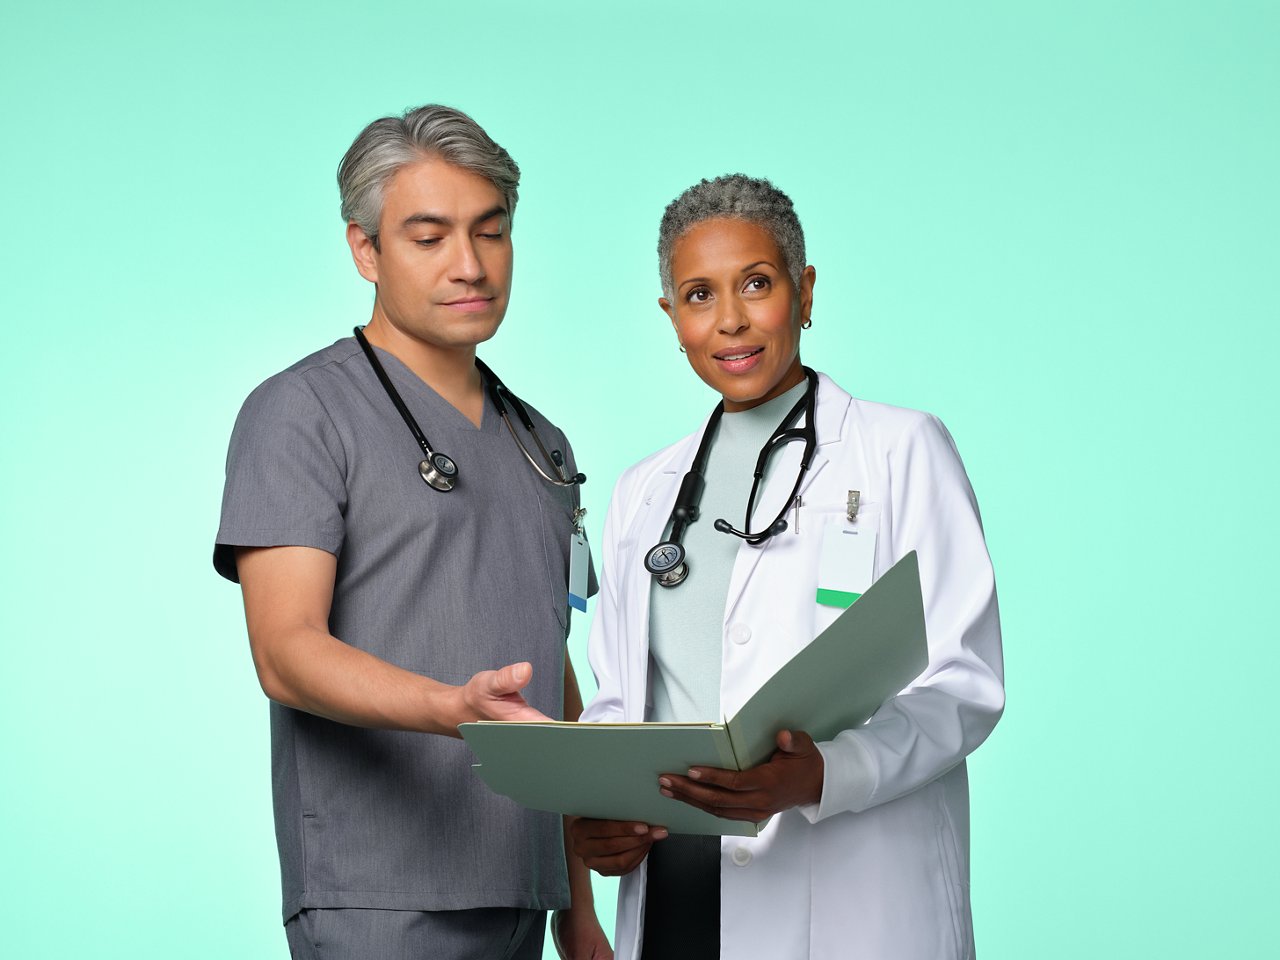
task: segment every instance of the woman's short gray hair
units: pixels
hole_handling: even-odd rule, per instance
[[[767,179],[749,177],[743,174],[729,174],[710,180],[704,179],[686,190],[667,206],[661,221],[658,244],[660,278],[664,296],[670,300],[674,297],[671,257],[675,242],[697,224],[714,219],[738,219],[759,225],[771,234],[782,253],[787,271],[797,288],[806,263],[804,233],[790,198]]]
[[[434,156],[487,178],[503,194],[509,219],[513,217],[518,197],[519,167],[506,151],[498,144],[467,114],[450,107],[430,104],[407,111],[403,116],[382,117],[365,127],[343,157],[337,172],[343,221],[356,223],[377,247],[385,187],[395,173],[404,166]]]

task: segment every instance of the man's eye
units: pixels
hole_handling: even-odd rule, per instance
[[[414,242],[420,246],[429,247],[439,244],[442,238],[436,237],[430,237],[426,238],[418,239]]]
[[[500,230],[499,232],[482,233],[478,235],[483,239],[492,240],[501,240],[504,235]]]

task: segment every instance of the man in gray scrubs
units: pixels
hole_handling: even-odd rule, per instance
[[[287,938],[294,958],[343,958],[540,958],[546,910],[558,909],[554,927],[563,956],[611,957],[595,916],[585,867],[564,851],[560,817],[523,809],[488,790],[474,774],[456,726],[469,720],[576,717],[582,705],[566,650],[569,547],[578,501],[577,486],[552,484],[532,470],[493,404],[476,361],[476,345],[494,336],[507,307],[512,265],[511,227],[520,173],[512,158],[469,117],[448,107],[428,106],[369,124],[344,156],[338,175],[348,242],[359,274],[376,286],[372,316],[363,332],[370,354],[352,337],[341,339],[264,382],[246,399],[232,435],[214,565],[223,576],[241,583],[254,663],[271,705],[273,789]],[[529,407],[555,478],[577,470],[564,434]],[[419,434],[456,463],[456,484],[446,491],[424,483]]]

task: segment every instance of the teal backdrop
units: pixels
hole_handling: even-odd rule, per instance
[[[3,550],[0,843],[0,955],[17,958],[277,958],[285,955],[269,797],[267,707],[251,668],[238,591],[210,568],[228,434],[242,399],[258,382],[367,319],[372,297],[344,246],[333,172],[349,141],[371,118],[433,100],[466,108],[522,165],[513,307],[483,357],[570,434],[587,475],[588,530],[597,541],[612,482],[627,464],[691,430],[714,400],[685,364],[656,301],[655,229],[664,204],[697,178],[738,170],[772,178],[796,199],[819,281],[802,355],[861,397],[935,411],[953,431],[981,503],[1002,600],[1009,709],[972,762],[973,904],[983,958],[1273,956],[1277,862],[1274,690],[1278,633],[1268,594],[1277,576],[1277,324],[1280,320],[1280,6],[1272,2],[676,3],[331,3],[51,3],[8,6],[0,33],[4,203]],[[589,695],[585,617],[578,618],[570,648]],[[600,911],[612,929],[612,885],[599,884]]]

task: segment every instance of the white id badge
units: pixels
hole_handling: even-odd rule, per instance
[[[585,613],[588,588],[588,572],[590,564],[590,550],[584,530],[575,530],[571,534],[568,600],[571,607]]]
[[[877,532],[871,529],[861,530],[841,518],[828,524],[824,532],[820,560],[816,601],[820,604],[841,608],[849,608],[870,586],[873,579]]]

